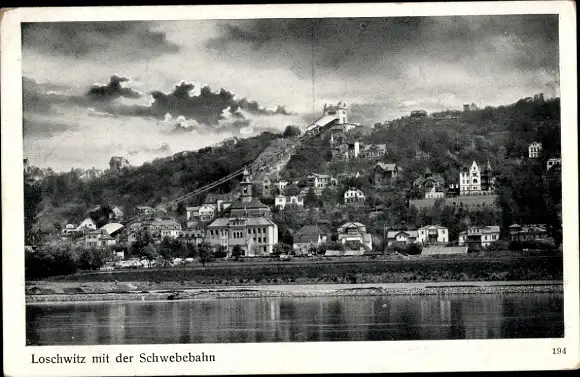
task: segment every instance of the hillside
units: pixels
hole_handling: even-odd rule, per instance
[[[292,211],[275,215],[283,242],[290,242],[292,233],[305,224],[327,223],[333,229],[342,221],[366,221],[370,230],[380,235],[383,224],[392,226],[440,223],[448,227],[454,236],[469,223],[501,223],[504,230],[512,223],[549,223],[552,228],[558,228],[561,206],[561,181],[559,176],[546,180],[544,176],[547,158],[560,155],[560,99],[536,102],[525,99],[508,106],[471,111],[444,122],[435,122],[432,117],[417,120],[405,117],[383,124],[377,124],[372,131],[353,136],[363,143],[386,144],[386,155],[380,159],[384,162],[396,162],[403,170],[396,185],[387,189],[378,190],[369,185],[368,174],[376,160],[332,161],[328,133],[307,141],[298,147],[281,173],[282,179],[302,178],[311,173],[339,174],[360,172],[361,176],[341,182],[337,191],[325,190],[318,198],[310,196],[305,197],[306,207],[313,209],[320,207],[322,211],[293,219]],[[129,217],[137,205],[155,206],[216,180],[252,162],[281,134],[264,133],[259,136],[240,140],[236,143],[177,154],[168,158],[158,159],[137,168],[125,168],[118,174],[109,174],[87,181],[81,180],[74,172],[52,175],[26,187],[26,230],[30,230],[34,222],[37,229],[55,228],[67,222],[78,222],[86,216],[88,209],[105,204],[122,206]],[[499,185],[497,205],[501,212],[483,210],[476,213],[439,206],[432,209],[408,208],[405,203],[412,181],[428,168],[433,172],[441,174],[447,183],[457,182],[460,167],[475,160],[480,163],[490,162]],[[346,208],[341,216],[335,212],[337,203],[342,202],[342,192],[352,186],[362,189],[368,197],[364,209]],[[537,140],[544,145],[544,154],[540,159],[526,160],[528,144]],[[234,179],[213,191],[229,192],[237,185]],[[202,203],[202,195],[183,205]],[[177,213],[184,215],[182,205]],[[40,211],[41,217],[33,218]],[[375,221],[367,220],[372,215]]]
[[[87,216],[87,211],[97,205],[117,205],[125,209],[125,215],[129,217],[136,206],[145,205],[154,207],[168,199],[174,198],[216,180],[249,164],[275,139],[281,136],[267,132],[258,136],[246,139],[240,139],[237,143],[205,148],[197,151],[179,153],[170,157],[158,159],[134,168],[124,168],[117,174],[109,173],[92,180],[81,180],[75,170],[68,173],[49,175],[39,182],[32,183],[26,188],[27,230],[32,229],[32,224],[36,223],[36,229],[45,231],[54,228],[54,223],[79,222]],[[228,192],[238,183],[233,180],[214,190]],[[195,197],[193,204],[199,203],[204,197]],[[40,215],[33,219],[36,213]]]

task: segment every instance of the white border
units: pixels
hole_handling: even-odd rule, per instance
[[[371,4],[339,4],[145,7],[51,8],[3,10],[1,25],[1,70],[2,130],[1,139],[2,189],[4,370],[5,375],[33,375],[52,376],[87,375],[247,374],[268,373],[325,373],[532,370],[577,369],[579,361],[579,287],[577,123],[576,30],[574,3],[566,1],[526,2]],[[206,19],[343,17],[374,16],[481,15],[502,14],[548,14],[559,13],[561,77],[563,184],[564,262],[564,295],[565,339],[362,342],[222,344],[105,346],[48,347],[25,347],[25,303],[24,292],[22,155],[21,50],[20,22],[88,20],[179,20]],[[141,364],[76,365],[30,364],[30,354],[81,353],[90,356],[106,352],[114,356],[120,352],[133,355],[153,351],[167,354],[172,352],[213,353],[217,359],[215,363]],[[567,347],[567,355],[552,355],[552,347]]]

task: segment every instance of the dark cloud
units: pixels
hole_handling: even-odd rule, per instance
[[[222,88],[216,93],[212,91],[210,87],[205,86],[200,89],[199,95],[192,95],[192,91],[196,88],[193,84],[183,82],[178,85],[176,85],[174,91],[168,94],[159,91],[151,92],[153,102],[149,108],[139,107],[132,107],[131,110],[136,115],[142,115],[147,112],[151,115],[161,119],[168,113],[174,117],[181,116],[192,119],[201,124],[212,125],[218,124],[220,120],[226,119],[229,116],[243,118],[240,110],[246,111],[251,114],[260,115],[289,114],[284,107],[280,106],[274,111],[269,111],[261,108],[257,102],[248,100],[244,98],[237,100],[233,93]]]
[[[164,32],[153,31],[151,23],[138,21],[123,22],[56,22],[34,23],[22,23],[22,43],[23,49],[31,49],[49,55],[58,55],[76,57],[94,56],[101,59],[107,57],[122,60],[131,60],[137,58],[150,58],[165,54],[178,52],[180,48],[166,39]]]
[[[354,76],[364,74],[370,70],[378,70],[388,75],[397,76],[401,67],[400,57],[410,59],[431,56],[445,62],[454,62],[484,51],[493,59],[506,55],[513,55],[510,61],[500,63],[511,63],[516,69],[558,69],[558,20],[557,15],[509,15],[503,16],[429,17],[355,18],[287,19],[269,19],[228,21],[220,25],[220,36],[207,42],[207,46],[210,50],[233,56],[248,56],[258,64],[268,65],[274,62],[292,69],[299,77],[306,78],[312,75],[313,63],[318,74],[344,74]],[[514,43],[509,45],[498,43],[499,38],[511,38]]]
[[[107,85],[96,85],[90,88],[86,96],[92,100],[104,102],[114,100],[120,97],[131,98],[140,98],[142,94],[132,89],[123,87],[121,83],[129,81],[129,79],[124,77],[119,77],[115,75],[111,76]]]

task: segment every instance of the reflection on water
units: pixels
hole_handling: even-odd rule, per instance
[[[475,295],[350,297],[275,298],[145,302],[120,302],[35,304],[27,306],[27,345],[153,344],[168,343],[281,342],[367,340],[418,340],[563,337],[563,296],[559,294],[508,295]]]

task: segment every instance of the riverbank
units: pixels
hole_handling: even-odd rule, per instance
[[[211,288],[191,288],[155,290],[109,291],[98,290],[91,292],[83,292],[63,294],[26,293],[26,303],[82,302],[91,301],[110,301],[114,300],[135,301],[181,300],[238,298],[283,297],[349,296],[378,296],[401,295],[449,295],[527,293],[563,293],[563,281],[500,281],[488,282],[478,281],[470,282],[427,283],[361,284],[282,285],[242,286]]]

